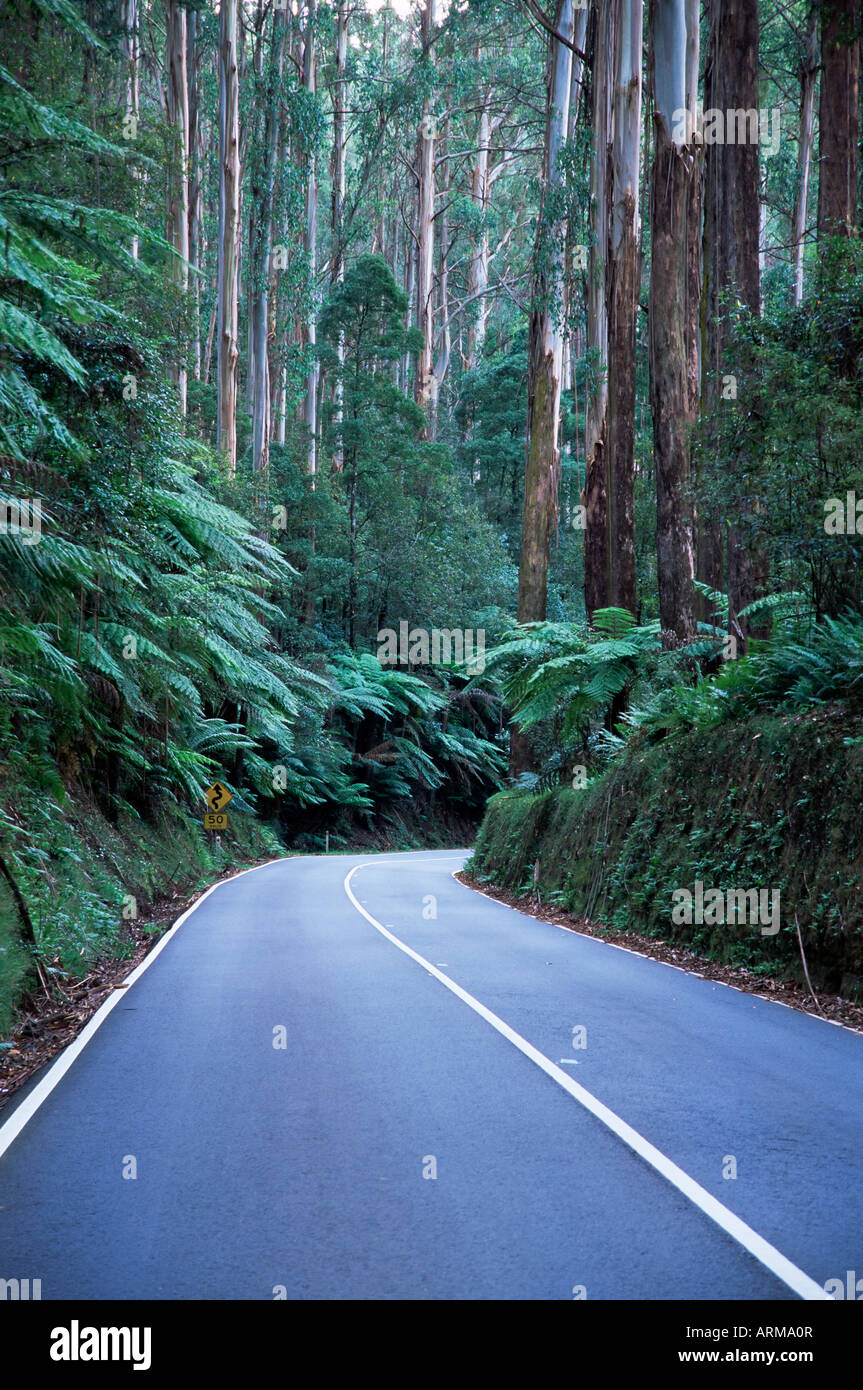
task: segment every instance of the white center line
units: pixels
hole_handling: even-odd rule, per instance
[[[355,896],[350,881],[359,868],[374,867],[374,861],[366,861],[351,868],[344,881],[345,892],[356,909],[387,939],[424,968],[479,1015],[558,1084],[574,1099],[598,1119],[630,1148],[780,1280],[805,1300],[833,1301],[830,1294],[640,1134],[567,1074],[483,1004],[402,941],[371,915]]]

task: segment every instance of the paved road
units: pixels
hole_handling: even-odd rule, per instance
[[[466,889],[451,877],[467,856],[454,852],[290,858],[219,885],[187,918],[118,1001],[0,1159],[0,1278],[39,1278],[48,1298],[272,1299],[281,1289],[292,1299],[573,1299],[789,1299],[814,1296],[826,1280],[863,1267],[863,1036],[535,920]],[[0,1131],[0,1151],[26,1112],[19,1108]]]

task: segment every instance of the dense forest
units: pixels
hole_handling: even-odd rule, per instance
[[[470,843],[494,792],[523,808],[561,787],[586,796],[643,751],[723,734],[722,786],[737,767],[734,731],[829,716],[813,778],[828,770],[851,863],[847,800],[860,775],[859,705],[863,675],[863,375],[863,256],[858,232],[860,7],[847,0],[430,0],[1,0],[0,112],[0,1026],[24,987],[132,948],[136,915],[168,889],[279,852]],[[815,840],[796,848],[810,909],[782,923],[794,956],[801,925],[813,944],[848,930],[851,908],[811,871]],[[216,779],[232,792],[227,831],[204,831],[205,789]],[[671,755],[659,778],[666,801],[685,795]],[[532,851],[518,867],[534,881]]]

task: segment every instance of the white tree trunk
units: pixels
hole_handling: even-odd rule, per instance
[[[268,82],[264,92],[265,110],[263,114],[262,147],[259,156],[261,171],[254,245],[250,247],[250,276],[252,295],[251,335],[253,346],[253,362],[251,368],[253,383],[253,471],[261,477],[268,472],[271,429],[271,388],[268,346],[270,325],[271,265],[275,184],[280,135],[280,102],[287,28],[285,12],[277,7],[273,13],[272,43],[267,65]]]
[[[797,174],[797,189],[792,220],[792,239],[794,274],[794,303],[799,306],[803,297],[803,274],[806,224],[811,165],[814,142],[815,91],[819,62],[819,26],[817,10],[813,7],[809,14],[806,50],[800,69],[801,98],[798,139]]]
[[[333,101],[332,209],[332,238],[331,283],[336,284],[343,282],[345,269],[344,214],[346,186],[347,133],[346,112],[348,91],[346,79],[349,14],[347,5],[340,2],[336,17],[336,74]],[[334,472],[343,472],[344,452],[341,444],[340,429],[343,419],[343,371],[345,356],[343,331],[339,330],[337,343],[338,369],[335,388],[335,423],[340,436],[333,458]]]
[[[489,278],[489,240],[486,222],[490,204],[489,160],[491,133],[490,107],[491,103],[491,91],[487,87],[483,93],[478,127],[476,160],[471,171],[471,199],[483,218],[479,237],[473,242],[469,264],[467,298],[476,302],[467,329],[466,369],[471,370],[476,367],[484,343],[488,318],[488,304],[486,296]],[[482,54],[478,48],[474,56],[478,62]]]
[[[138,7],[137,0],[120,0],[120,10],[122,29],[121,49],[125,62],[125,115],[132,129],[136,129],[139,115],[139,80],[138,57]],[[137,260],[139,256],[139,238],[133,235],[130,248],[132,258]]]
[[[189,133],[189,187],[188,252],[190,266],[197,272],[203,261],[202,179],[203,161],[203,144],[199,96],[199,76],[201,56],[201,47],[197,12],[192,10],[187,14]],[[202,352],[200,307],[201,285],[200,275],[194,274],[193,279],[194,313],[193,352],[193,376],[200,381],[202,370]]]
[[[436,131],[431,99],[427,97],[423,102],[421,123],[418,138],[417,171],[418,183],[417,258],[417,324],[423,336],[423,347],[417,357],[416,401],[425,408],[431,407],[434,390],[434,308],[432,299],[435,245],[435,165]],[[423,50],[428,51],[434,30],[436,17],[436,0],[428,0],[420,18]]]
[[[238,0],[221,0],[219,39],[219,120],[220,134],[218,337],[218,445],[227,458],[229,477],[235,477],[237,452],[236,429],[238,334],[239,234],[240,204],[239,102],[237,28]]]
[[[173,275],[185,298],[188,288],[189,224],[189,170],[190,134],[187,53],[187,13],[173,0],[165,0],[167,89],[166,94],[168,119],[174,133],[173,164],[169,181],[168,202],[169,238],[180,259],[174,263]],[[185,363],[185,342],[180,334],[177,363],[172,367],[171,376],[177,382],[181,413],[185,416],[187,405],[187,369]]]
[[[614,59],[614,11],[610,0],[597,0],[592,85],[592,109],[587,306],[587,345],[590,364],[586,400],[585,504],[586,510],[584,565],[586,610],[589,616],[608,603],[607,432],[608,389],[608,324],[607,267],[609,214],[608,205],[608,170]]]
[[[317,408],[318,364],[314,355],[316,347],[316,307],[314,301],[317,266],[317,234],[318,188],[316,161],[314,154],[308,153],[304,242],[313,302],[306,327],[305,341],[312,354],[312,361],[307,374],[303,416],[307,432],[306,461],[307,472],[314,482],[317,471]],[[307,25],[303,56],[303,86],[310,96],[316,95],[317,79],[314,24],[316,19],[317,0],[308,0]]]

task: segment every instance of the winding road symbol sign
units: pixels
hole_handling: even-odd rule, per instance
[[[214,812],[222,810],[232,798],[232,794],[223,785],[218,782],[214,782],[205,792],[205,797],[210,808]]]

